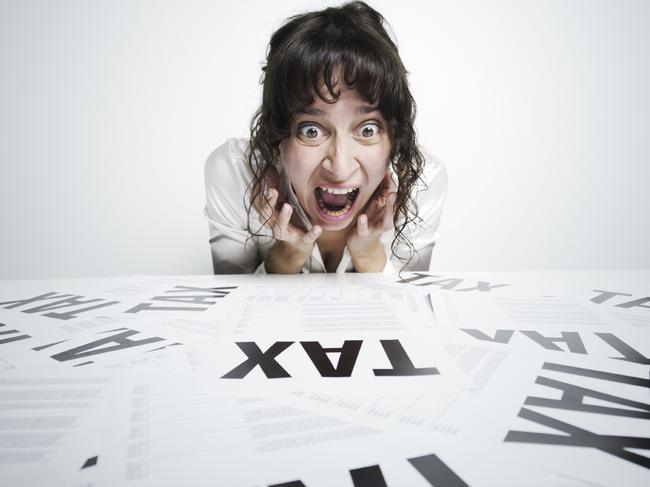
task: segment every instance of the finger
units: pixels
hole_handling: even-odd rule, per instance
[[[268,205],[267,200],[268,202],[270,191],[269,189],[265,190],[266,191],[261,191],[256,197],[254,201],[254,206],[258,213],[261,221],[267,212],[266,213],[265,209]]]
[[[272,188],[270,188],[267,192],[268,196],[267,197],[268,202],[267,205],[272,215],[275,211],[276,206],[279,196],[279,195],[278,191]]]
[[[396,193],[392,192],[387,195],[386,201],[386,205],[384,209],[383,217],[382,222],[382,226],[383,230],[387,230],[393,227],[394,206],[396,199]]]
[[[260,215],[260,223],[264,224],[268,222],[273,218],[278,197],[278,192],[272,188],[268,188],[265,192],[258,197],[258,211]]]
[[[359,237],[364,238],[368,237],[369,232],[368,227],[368,218],[366,214],[361,214],[357,220],[357,233]]]
[[[384,195],[377,198],[370,207],[366,213],[368,217],[368,225],[371,229],[375,227],[383,227],[385,214],[387,205],[387,196]]]
[[[392,185],[392,181],[390,172],[388,171],[387,171],[381,184],[382,188],[381,194],[385,197],[391,190]]]
[[[275,219],[274,226],[274,236],[281,240],[286,239],[287,235],[287,230],[293,209],[288,203],[284,203],[279,213]]]
[[[307,246],[313,245],[318,238],[322,234],[322,229],[319,225],[315,225],[306,233],[305,233],[302,239],[302,243]]]
[[[365,213],[368,217],[368,221],[372,224],[380,223],[382,216],[382,210],[385,205],[385,196],[381,194],[377,194],[370,203],[366,209]]]
[[[253,202],[253,206],[258,213],[258,216],[261,221],[263,203],[264,194],[261,192],[254,198]]]

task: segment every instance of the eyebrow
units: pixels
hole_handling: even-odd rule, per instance
[[[371,113],[378,110],[378,108],[374,106],[368,105],[364,105],[359,108],[358,111],[359,114],[366,114]]]
[[[326,114],[323,110],[311,107],[307,107],[297,111],[298,114],[303,114],[315,116],[323,116]],[[362,105],[357,111],[358,114],[366,114],[371,113],[378,110],[378,108],[370,105]]]

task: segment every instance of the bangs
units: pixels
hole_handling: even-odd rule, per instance
[[[362,51],[359,46],[349,45],[336,48],[323,46],[316,52],[312,51],[307,58],[300,60],[293,71],[288,73],[288,84],[286,93],[291,95],[287,101],[294,108],[304,108],[314,103],[314,95],[318,96],[321,100],[327,103],[335,103],[339,98],[342,86],[355,90],[369,104],[374,105],[383,98],[383,87],[388,83],[384,82],[388,76],[388,69],[382,62],[380,57],[370,50]]]
[[[340,96],[342,83],[346,87],[355,90],[363,100],[383,111],[382,107],[390,109],[384,102],[395,99],[395,88],[399,83],[398,74],[403,68],[400,62],[396,67],[394,58],[386,55],[386,40],[367,31],[352,30],[346,23],[350,21],[346,19],[342,23],[336,22],[330,23],[316,35],[287,39],[283,49],[276,53],[282,58],[276,65],[281,68],[275,74],[275,83],[269,83],[275,88],[267,100],[274,108],[274,112],[292,115],[312,105],[316,96],[327,103],[335,103]],[[267,72],[266,76],[274,74]]]

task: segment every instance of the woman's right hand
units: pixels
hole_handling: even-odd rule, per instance
[[[305,261],[311,254],[316,241],[322,232],[322,228],[316,224],[308,231],[304,231],[291,223],[293,208],[286,202],[282,203],[279,210],[277,209],[279,197],[279,192],[274,187],[267,187],[266,192],[259,195],[255,205],[260,217],[260,223],[272,230],[273,237],[278,240],[267,256],[265,262],[265,268],[268,273],[296,273],[300,272]]]

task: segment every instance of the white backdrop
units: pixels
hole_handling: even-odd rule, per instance
[[[143,273],[168,274],[211,273],[207,224],[203,219],[203,162],[211,150],[230,136],[247,136],[249,121],[260,100],[260,69],[270,35],[288,15],[337,3],[293,0],[220,2],[216,1],[0,0],[0,278],[104,276]],[[417,123],[421,142],[448,165],[450,184],[442,238],[434,252],[434,264],[442,269],[529,269],[650,268],[650,195],[650,2],[623,0],[599,1],[420,1],[368,1],[384,15],[393,27],[419,109]]]

